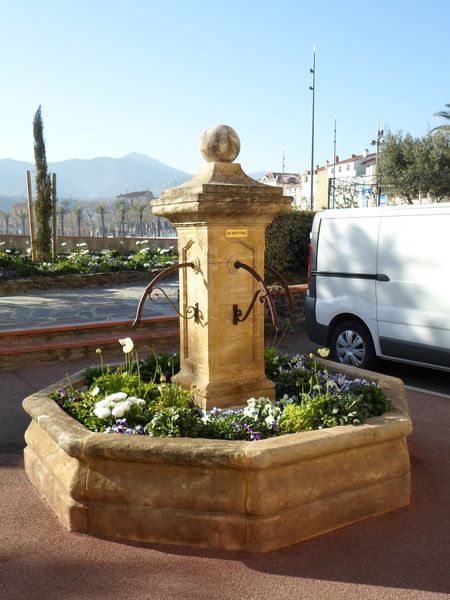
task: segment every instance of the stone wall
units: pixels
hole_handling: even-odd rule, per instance
[[[86,248],[92,251],[100,251],[104,249],[113,250],[117,250],[126,253],[140,249],[140,244],[136,244],[137,242],[148,241],[148,247],[165,249],[173,247],[177,251],[177,237],[163,238],[117,237],[89,237],[67,236],[57,238],[57,252],[67,252],[80,249],[79,244],[87,244],[82,248]],[[29,236],[0,234],[0,244],[3,249],[8,248],[14,248],[20,250],[24,250],[29,248]]]
[[[289,286],[293,304],[293,309],[291,313],[289,302],[285,293],[279,293],[273,296],[280,323],[280,330],[277,335],[273,326],[269,310],[267,306],[265,312],[265,335],[266,339],[288,333],[297,333],[304,330],[304,305],[307,286],[302,284]]]
[[[158,271],[120,271],[118,272],[87,274],[74,274],[62,275],[40,276],[26,278],[5,280],[0,280],[0,295],[12,295],[40,290],[53,289],[72,289],[88,287],[99,287],[111,285],[129,284],[142,282],[148,284]]]

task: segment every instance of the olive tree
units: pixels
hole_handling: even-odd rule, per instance
[[[412,205],[415,200],[425,197],[438,202],[450,194],[450,147],[448,138],[443,132],[436,131],[429,133],[423,137],[414,137],[409,134],[404,135],[400,132],[394,133],[389,132],[385,137],[380,152],[377,165],[377,180],[381,189],[391,197],[396,197]]]

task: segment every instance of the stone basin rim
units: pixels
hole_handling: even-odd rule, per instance
[[[394,406],[392,410],[380,416],[370,418],[364,424],[356,426],[348,425],[283,435],[258,441],[230,440],[221,440],[205,438],[187,438],[136,436],[92,432],[62,409],[49,395],[56,388],[68,385],[65,378],[25,398],[23,402],[23,408],[69,456],[83,460],[105,459],[126,462],[171,463],[203,466],[215,464],[230,468],[265,469],[268,464],[281,466],[292,461],[293,456],[297,456],[300,461],[327,454],[331,451],[347,450],[371,443],[381,443],[400,436],[407,436],[413,431],[405,394],[401,380],[392,377],[332,364],[341,371],[353,376],[357,374],[369,380],[378,382],[388,395]],[[82,385],[86,368],[70,376],[72,385]]]

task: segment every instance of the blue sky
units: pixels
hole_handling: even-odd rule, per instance
[[[375,136],[378,118],[382,127],[419,136],[442,122],[432,115],[450,103],[450,4],[448,0],[363,2],[234,0],[219,2],[212,0],[21,0],[0,0],[3,27],[0,39],[2,92],[0,96],[0,157],[33,161],[32,119],[39,103],[42,107],[48,161],[105,156],[117,157],[136,151],[193,174],[204,162],[198,150],[198,140],[206,127],[223,122],[235,128],[242,140],[239,161],[247,172],[281,169],[284,150],[286,171],[308,170],[311,159],[311,74],[313,44],[316,48],[315,164],[333,160],[334,115],[337,120],[337,154],[342,158],[363,151]]]

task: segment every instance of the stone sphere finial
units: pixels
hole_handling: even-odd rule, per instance
[[[203,156],[207,162],[233,162],[240,152],[240,140],[238,135],[232,127],[222,124],[208,128],[203,134],[200,140],[200,149]]]

